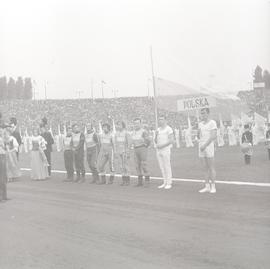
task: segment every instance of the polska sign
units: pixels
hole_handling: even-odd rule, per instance
[[[214,97],[210,96],[199,96],[201,97],[196,97],[184,99],[181,99],[177,101],[177,105],[178,111],[185,111],[198,110],[203,108],[207,108],[216,107],[216,100]]]

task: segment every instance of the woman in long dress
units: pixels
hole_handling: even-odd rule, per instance
[[[46,148],[46,142],[42,136],[39,133],[38,129],[34,129],[33,131],[33,135],[31,138],[30,144],[31,156],[31,179],[39,181],[40,180],[44,180],[48,178],[49,177],[48,172],[48,164],[44,151]]]
[[[6,161],[6,149],[3,136],[4,130],[0,124],[0,202],[4,200],[4,201],[7,200],[7,188],[6,186],[7,182],[7,178]]]
[[[11,130],[7,130],[5,133],[5,137],[4,138],[6,147],[7,161],[7,172],[8,182],[12,182],[19,178],[21,175],[17,154],[19,150],[19,145],[15,137],[11,136]]]

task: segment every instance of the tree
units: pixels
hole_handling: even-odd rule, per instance
[[[258,64],[256,68],[255,67],[254,76],[253,74],[254,79],[253,82],[261,82],[263,81],[262,70],[262,69]]]
[[[24,83],[22,77],[18,77],[16,83],[15,87],[16,97],[18,99],[23,99],[24,91]]]
[[[14,79],[10,77],[7,85],[7,99],[11,99],[11,100],[16,98],[16,90],[15,81]]]
[[[6,100],[7,98],[7,81],[6,77],[0,77],[0,100]]]
[[[33,90],[31,78],[25,78],[24,83],[24,92],[23,99],[27,100],[31,100],[33,96]]]

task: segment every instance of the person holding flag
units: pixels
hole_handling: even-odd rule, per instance
[[[40,135],[39,130],[38,128],[34,128],[33,131],[33,135],[29,140],[30,144],[31,156],[31,178],[32,180],[36,180],[38,181],[47,179],[49,175],[48,174],[48,168],[49,164],[47,160],[46,156],[44,152],[46,149],[46,142],[44,138]]]
[[[210,112],[209,108],[204,108],[200,110],[201,114],[201,120],[202,120],[199,124],[199,156],[203,162],[205,167],[206,174],[205,183],[205,187],[198,192],[203,193],[207,192],[212,193],[216,193],[216,188],[215,184],[216,174],[214,159],[215,151],[215,147],[214,142],[217,137],[217,125],[215,121],[211,120],[209,116]]]
[[[17,119],[15,117],[11,117],[13,118],[10,118],[11,134],[16,140],[18,144],[18,151],[16,151],[16,155],[18,160],[19,160],[19,150],[22,143],[22,140],[21,135],[17,128]]]
[[[171,149],[174,142],[174,134],[173,130],[167,123],[166,117],[162,115],[162,116],[159,117],[159,127],[156,132],[155,139],[156,146],[157,152],[157,157],[161,172],[162,172],[163,182],[164,183],[157,188],[161,189],[163,188],[167,189],[171,189],[172,185],[172,179],[171,158]]]
[[[103,123],[105,124],[102,124],[102,132],[99,136],[100,146],[100,150],[98,159],[98,166],[99,170],[100,180],[99,184],[113,184],[114,178],[114,170],[113,161],[115,149],[115,145],[113,135],[111,130],[111,126],[107,123]],[[107,183],[106,178],[106,169],[105,169],[107,164],[109,164],[110,174],[109,180]]]
[[[86,150],[87,158],[87,162],[92,174],[92,179],[91,183],[99,183],[99,174],[97,168],[97,161],[100,148],[98,135],[97,134],[95,131],[93,124],[87,124],[86,128],[85,141]]]
[[[145,180],[145,186],[148,187],[150,183],[150,177],[147,165],[148,149],[150,145],[151,141],[148,133],[142,126],[142,122],[140,118],[136,118],[133,120],[134,124],[134,130],[131,136],[132,141],[132,145],[134,149],[134,154],[136,169],[138,177],[138,182],[136,186],[137,187],[143,186],[143,176]]]
[[[115,154],[117,160],[118,160],[117,164],[118,163],[117,167],[118,167],[121,173],[122,177],[122,181],[121,186],[126,186],[130,184],[130,172],[129,168],[130,154],[130,143],[131,141],[130,136],[127,131],[125,122],[119,120],[116,124],[115,143]]]
[[[85,136],[80,130],[78,124],[73,124],[72,128],[73,132],[72,137],[72,148],[74,156],[75,168],[77,176],[75,182],[78,182],[83,183],[85,180],[85,175],[84,156],[84,150],[85,140]]]
[[[71,127],[67,127],[62,139],[64,154],[64,159],[65,167],[67,174],[67,178],[63,181],[68,182],[72,182],[74,179],[74,154],[72,148],[72,129]]]
[[[1,117],[0,118],[0,202],[8,200],[7,199],[7,163],[6,150],[6,146],[4,141],[4,137],[5,127],[3,123],[2,121],[1,123]],[[1,116],[1,112],[0,115]]]
[[[46,149],[44,151],[45,155],[49,165],[48,168],[48,172],[49,178],[51,175],[51,161],[52,145],[54,144],[54,140],[52,134],[48,129],[48,124],[44,124],[44,123],[40,125],[41,135],[43,137],[46,142]]]
[[[15,137],[11,136],[12,132],[11,128],[8,128],[5,133],[4,138],[6,146],[7,162],[7,172],[8,182],[12,182],[18,179],[21,175],[17,154],[17,153],[19,150],[19,145]]]

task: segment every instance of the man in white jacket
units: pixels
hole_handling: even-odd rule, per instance
[[[159,117],[159,127],[157,130],[155,139],[157,152],[157,157],[162,174],[163,178],[163,184],[158,187],[159,189],[163,188],[167,189],[171,189],[172,185],[172,179],[171,158],[171,149],[174,142],[174,135],[173,130],[167,123],[166,117],[162,115],[162,116]]]

